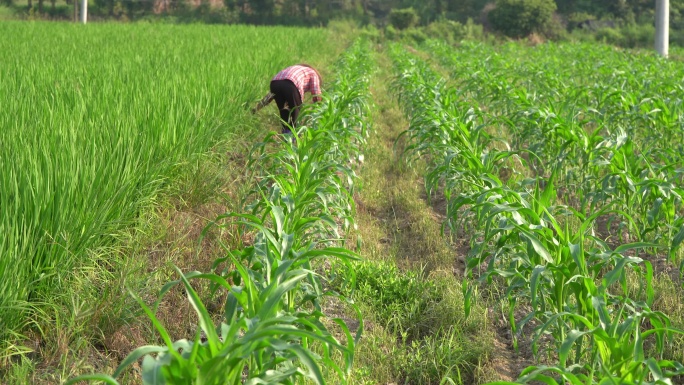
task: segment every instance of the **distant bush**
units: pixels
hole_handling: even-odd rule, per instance
[[[620,46],[623,44],[624,39],[622,35],[618,29],[612,28],[601,28],[595,32],[595,37],[596,41],[597,41]]]
[[[518,38],[526,36],[534,32],[539,32],[543,33],[544,28],[552,21],[552,17],[556,7],[554,0],[497,0],[495,8],[490,11],[488,15],[488,19],[494,29],[510,37]]]
[[[431,23],[427,26],[424,29],[425,34],[429,37],[443,40],[451,44],[459,41],[465,38],[466,34],[466,27],[462,24],[458,22],[450,20],[440,20]]]
[[[6,20],[8,20],[16,18],[16,15],[13,9],[9,7],[7,7],[0,5],[0,20],[8,19]]]
[[[670,33],[670,42],[673,46],[674,45],[681,47],[684,47],[684,30],[671,30]]]
[[[572,31],[576,29],[581,27],[582,23],[590,21],[596,20],[596,16],[588,13],[582,12],[571,13],[568,17],[568,31]]]
[[[568,35],[569,40],[577,42],[585,42],[585,43],[597,41],[594,32],[589,31],[578,28],[574,28]]]
[[[566,24],[563,19],[559,16],[554,14],[548,22],[544,25],[540,31],[546,38],[552,40],[556,41],[567,40],[568,33]]]
[[[377,27],[371,24],[370,24],[363,28],[361,32],[361,36],[371,41],[376,43],[380,42],[381,38],[381,34]]]
[[[596,41],[598,41],[626,48],[651,47],[653,44],[655,36],[655,29],[653,25],[649,24],[644,24],[640,25],[634,24],[630,24],[619,28],[602,28],[596,31],[594,36]]]
[[[399,31],[390,24],[385,27],[384,34],[385,38],[390,40],[394,40],[398,39],[399,35]]]
[[[355,36],[358,31],[361,27],[360,22],[352,18],[336,18],[329,21],[326,27],[334,33],[332,34],[338,35]]]
[[[653,45],[655,38],[655,27],[651,24],[631,24],[621,28],[621,32],[624,37],[623,45],[621,46],[628,48],[645,47],[649,47]]]
[[[485,34],[484,30],[483,25],[476,23],[470,18],[468,18],[464,27],[465,33],[464,40],[470,40],[485,41],[487,36]]]
[[[384,38],[390,40],[402,40],[419,43],[429,39],[437,39],[445,41],[450,44],[457,44],[464,40],[489,41],[495,40],[495,36],[490,34],[485,34],[483,26],[474,22],[472,19],[468,19],[466,24],[451,20],[445,19],[441,19],[431,23],[424,27],[413,27],[402,30],[400,30],[391,24],[386,25],[384,29]],[[374,32],[369,31],[369,38],[375,41]]]
[[[407,29],[416,25],[418,21],[418,15],[416,11],[412,8],[406,8],[404,9],[394,9],[390,11],[389,18],[391,25],[398,30],[402,30]]]
[[[404,31],[403,32],[403,37],[409,40],[417,43],[421,43],[428,39],[428,37],[422,29],[414,28],[410,28]]]

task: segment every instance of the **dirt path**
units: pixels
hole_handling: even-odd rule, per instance
[[[363,185],[361,196],[357,197],[359,221],[365,230],[374,230],[363,234],[367,255],[372,259],[385,259],[386,256],[396,254],[398,265],[407,268],[421,268],[428,274],[436,270],[446,270],[453,272],[453,253],[441,236],[439,216],[425,201],[422,176],[414,169],[407,166],[403,160],[402,153],[404,146],[403,140],[397,141],[398,136],[408,128],[408,123],[396,102],[390,98],[392,92],[388,87],[391,80],[388,58],[380,52],[378,56],[379,70],[375,75],[371,90],[375,104],[373,120],[375,132],[369,143],[366,163],[361,172],[361,178]]]
[[[378,70],[374,75],[372,90],[374,102],[374,121],[375,133],[370,140],[367,152],[367,161],[361,172],[363,187],[361,194],[357,198],[359,227],[364,241],[362,256],[372,260],[384,260],[393,259],[400,268],[423,271],[427,278],[444,275],[459,276],[463,273],[462,256],[464,244],[458,240],[452,245],[447,243],[441,233],[441,225],[444,218],[444,203],[437,198],[428,203],[423,184],[420,164],[408,167],[402,159],[402,153],[405,143],[397,137],[408,128],[408,122],[392,95],[391,82],[391,64],[386,54],[381,51],[377,53]],[[514,351],[510,331],[495,303],[487,311],[487,324],[481,326],[491,331],[491,354],[474,372],[474,378],[465,383],[480,383],[499,380],[514,381],[521,371],[532,363],[524,352],[518,353]]]

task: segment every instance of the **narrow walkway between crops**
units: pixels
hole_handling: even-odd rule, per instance
[[[373,118],[375,131],[369,142],[365,164],[361,172],[363,187],[356,200],[358,209],[357,219],[364,242],[361,253],[363,257],[372,260],[394,261],[400,268],[421,271],[428,280],[436,276],[461,275],[463,267],[460,248],[450,247],[441,235],[440,228],[444,218],[443,202],[434,199],[431,205],[427,202],[420,165],[411,170],[402,159],[402,152],[405,145],[402,139],[397,142],[400,133],[408,128],[408,123],[396,101],[392,99],[391,80],[391,63],[383,51],[377,55],[378,72],[374,74],[371,88],[375,104]],[[473,379],[463,378],[467,382],[480,383],[497,380],[514,381],[521,371],[532,362],[512,349],[510,334],[505,324],[501,320],[500,311],[491,307],[481,328],[489,331],[491,337],[481,341],[472,339],[471,343],[487,343],[491,345],[488,361],[480,363],[480,367],[473,369]],[[368,333],[376,344],[380,341],[372,336],[374,332],[372,324]],[[394,373],[389,376],[401,381],[400,374]],[[357,361],[364,361],[362,353]]]

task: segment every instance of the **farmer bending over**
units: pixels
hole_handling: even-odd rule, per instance
[[[253,114],[270,103],[274,98],[279,109],[282,121],[282,133],[287,134],[291,133],[290,127],[295,127],[302,101],[305,92],[310,92],[315,103],[321,100],[321,79],[319,73],[313,68],[305,64],[298,64],[284,69],[274,76],[270,83],[270,92],[252,110]]]

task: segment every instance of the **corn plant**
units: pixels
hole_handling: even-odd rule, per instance
[[[681,101],[674,96],[678,86],[662,81],[635,76],[637,69],[657,69],[675,77],[678,70],[669,63],[654,61],[652,57],[637,57],[602,49],[571,45],[550,45],[526,53],[522,60],[507,60],[511,57],[520,57],[520,49],[514,45],[506,45],[497,50],[481,45],[467,44],[457,51],[440,42],[431,41],[426,48],[452,70],[461,86],[461,92],[485,104],[495,117],[487,120],[507,128],[512,148],[530,153],[529,164],[537,175],[547,176],[554,169],[561,189],[568,192],[563,199],[580,211],[596,210],[613,201],[632,217],[636,226],[625,228],[636,240],[657,242],[670,249],[668,254],[673,255],[680,243],[676,237],[681,231],[681,200],[675,188],[682,176],[673,165],[681,162],[681,126],[675,126],[681,119]],[[570,65],[558,60],[559,55],[576,58]]]
[[[466,112],[475,108],[465,97],[449,99],[441,81],[416,58],[408,59],[405,52],[397,48],[393,53],[398,75],[398,84],[406,96],[409,115],[419,111],[426,119],[412,118],[408,136],[414,141],[410,156],[429,156],[428,172],[431,187],[440,187],[449,201],[448,218],[450,222],[466,220],[474,226],[467,263],[469,274],[481,265],[485,266],[478,279],[489,283],[495,277],[506,282],[509,320],[515,336],[519,335],[526,324],[533,319],[537,322],[533,332],[533,346],[536,354],[541,337],[550,334],[554,338],[547,351],[559,359],[558,366],[550,368],[531,368],[524,372],[521,381],[543,380],[549,377],[545,373],[559,373],[578,383],[639,382],[671,377],[680,373],[681,365],[664,360],[644,356],[644,339],[653,339],[659,351],[671,334],[683,332],[671,327],[667,315],[649,310],[653,300],[653,269],[648,261],[627,255],[633,250],[656,249],[660,244],[639,242],[621,245],[613,249],[593,233],[594,223],[598,217],[606,215],[620,216],[631,229],[642,229],[648,223],[654,224],[663,204],[662,196],[651,192],[658,183],[644,182],[639,199],[655,199],[657,209],[651,209],[650,219],[624,202],[634,203],[632,196],[599,200],[589,213],[558,204],[557,181],[571,182],[565,160],[579,154],[581,162],[571,166],[576,173],[584,170],[599,171],[589,177],[580,176],[582,185],[590,188],[610,174],[605,167],[613,159],[617,172],[629,170],[630,174],[643,163],[626,160],[629,147],[620,150],[627,141],[614,146],[595,130],[587,135],[575,120],[575,108],[567,104],[550,104],[548,108],[540,108],[537,96],[520,88],[532,84],[515,78],[509,82],[502,82],[494,77],[487,77],[487,97],[495,101],[488,106],[487,114],[508,114],[508,118],[480,117],[482,122],[508,122],[518,144],[538,140],[539,145],[525,148],[533,162],[520,162],[536,167],[537,179],[514,179],[505,184],[493,172],[498,162],[516,153],[492,150],[490,142],[465,142],[440,133],[465,129],[476,136],[481,126],[470,124]],[[638,277],[645,302],[628,298],[627,270]],[[531,311],[519,321],[514,308],[521,302],[530,303]],[[550,80],[539,87],[548,93],[559,82]],[[500,64],[499,70],[511,70],[510,66],[486,58],[487,62]],[[600,197],[598,188],[594,194],[586,194],[594,200]],[[448,102],[451,109],[433,101]],[[522,122],[523,130],[516,130],[514,125]],[[644,322],[654,326],[642,331]],[[548,162],[554,158],[561,158],[560,162]],[[444,185],[434,180],[446,180]],[[441,155],[445,160],[434,159]],[[569,225],[578,222],[579,227]]]
[[[162,295],[175,284],[182,282],[190,302],[198,316],[201,330],[207,337],[203,342],[199,329],[193,341],[183,339],[173,342],[169,334],[142,300],[138,300],[164,341],[166,346],[144,346],[135,350],[121,363],[112,376],[100,375],[89,375],[78,377],[67,383],[75,383],[81,380],[100,380],[117,385],[116,377],[131,364],[144,356],[142,376],[145,384],[182,383],[232,384],[253,383],[293,383],[297,377],[307,377],[319,384],[325,383],[318,361],[322,359],[325,364],[339,372],[344,373],[331,358],[331,348],[341,350],[348,356],[352,355],[355,340],[350,337],[347,341],[347,346],[340,345],[327,331],[317,318],[303,312],[285,312],[281,307],[282,299],[296,289],[299,282],[312,272],[304,270],[290,269],[280,269],[279,274],[269,286],[261,289],[252,283],[249,274],[236,259],[236,265],[243,278],[244,286],[234,286],[218,275],[195,272],[184,275],[179,271],[182,280],[167,284],[162,291]],[[229,292],[224,311],[224,321],[216,328],[211,316],[190,283],[189,279],[207,279]],[[305,347],[312,342],[322,342],[325,346],[325,357],[319,358]]]

